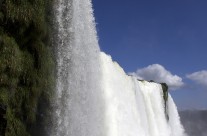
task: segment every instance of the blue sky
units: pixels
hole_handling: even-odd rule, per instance
[[[207,0],[93,0],[94,13],[96,20],[100,46],[103,51],[111,55],[113,59],[121,65],[127,73],[131,72],[140,78],[151,78],[159,81],[161,78],[172,85],[171,93],[179,109],[207,109],[207,39]]]

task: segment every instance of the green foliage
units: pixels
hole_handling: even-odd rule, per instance
[[[22,66],[21,62],[22,62],[21,52],[14,38],[6,36],[7,35],[2,35],[2,42],[0,48],[1,52],[0,57],[0,72],[2,72],[6,71],[10,76],[12,75],[14,77],[18,77],[22,70]]]
[[[24,125],[23,122],[13,115],[15,115],[14,111],[15,113],[14,109],[7,108],[7,116],[6,114],[7,122],[7,131],[5,135],[6,136],[29,136],[29,135],[25,127],[25,123]]]
[[[41,0],[7,0],[5,1],[6,9],[5,7],[6,11],[7,18],[12,20],[13,22],[17,22],[17,21],[21,23],[28,24],[33,21],[35,24],[40,26],[42,22],[44,22],[45,9],[44,10],[45,5],[45,1]]]
[[[49,30],[49,19],[47,15],[50,11],[48,7],[51,3],[51,0],[4,0],[0,9],[0,104],[7,106],[5,117],[7,121],[6,132],[5,136],[27,136],[31,135],[32,127],[33,126],[38,124],[37,118],[39,118],[40,106],[42,102],[49,104],[52,96],[54,81],[54,62],[51,48]],[[41,108],[41,113],[48,117],[47,108]]]
[[[6,105],[7,103],[8,105],[9,99],[9,95],[7,89],[8,88],[1,87],[0,90],[0,101],[1,103]]]

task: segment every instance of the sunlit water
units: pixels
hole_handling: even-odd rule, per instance
[[[118,64],[112,61],[111,57],[100,51],[97,38],[91,0],[58,0],[54,6],[55,15],[56,15],[54,23],[55,29],[55,36],[53,43],[56,48],[57,74],[56,91],[54,105],[54,126],[51,132],[51,136],[184,136],[184,131],[179,119],[176,107],[171,97],[170,96],[167,104],[169,116],[169,121],[166,119],[164,105],[162,88],[160,84],[152,83],[144,81],[139,81],[134,77],[128,76]]]

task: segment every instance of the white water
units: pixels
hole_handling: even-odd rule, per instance
[[[161,85],[156,83],[152,83],[145,81],[139,81],[134,77],[126,75],[122,68],[115,62],[112,62],[111,58],[105,54],[101,53],[102,66],[103,72],[103,86],[105,94],[106,108],[105,115],[106,118],[107,134],[106,136],[185,136],[184,131],[179,119],[177,109],[170,95],[167,104],[168,105],[169,121],[166,119],[164,106],[163,93]]]
[[[91,0],[58,0],[55,4],[55,12],[56,16],[54,24],[56,33],[55,32],[54,45],[56,47],[57,69],[57,77],[55,106],[54,119],[55,124],[50,136],[184,136],[183,128],[180,122],[176,107],[171,97],[169,97],[168,105],[169,121],[166,120],[165,113],[162,89],[160,84],[139,81],[134,77],[128,76],[118,64],[112,61],[110,57],[100,51],[98,44],[92,8],[91,4]]]

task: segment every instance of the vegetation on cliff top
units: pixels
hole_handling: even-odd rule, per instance
[[[54,62],[52,57],[52,53],[50,40],[49,17],[50,12],[48,8],[53,0],[4,0],[0,5],[0,76],[0,107],[2,111],[5,110],[5,113],[0,113],[1,120],[5,119],[6,123],[4,130],[0,124],[0,135],[13,136],[27,136],[31,135],[33,130],[37,124],[44,114],[49,113],[40,107],[40,103],[48,104],[52,93],[54,78]]]

